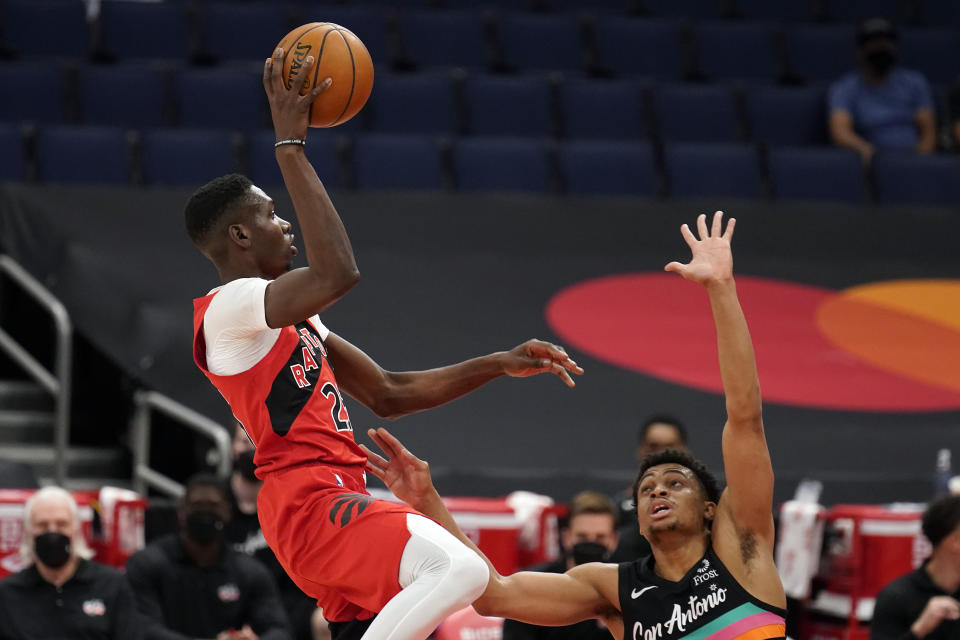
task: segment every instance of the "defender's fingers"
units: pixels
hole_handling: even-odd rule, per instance
[[[726,229],[723,238],[727,240],[728,242],[731,241],[734,234],[734,230],[736,222],[736,218],[730,218],[727,223]]]
[[[665,265],[664,269],[665,271],[677,273],[682,275],[685,268],[684,264],[674,261]]]
[[[709,237],[706,221],[706,214],[700,214],[697,218],[697,227],[700,241],[702,241]]]
[[[693,233],[687,224],[683,224],[681,227],[681,233],[684,239],[688,245],[692,250],[697,242],[697,240]]]
[[[723,212],[718,210],[714,214],[712,222],[711,237],[720,237],[722,233],[722,228]]]

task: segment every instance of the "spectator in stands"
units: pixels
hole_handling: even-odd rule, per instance
[[[931,89],[922,73],[898,67],[898,34],[893,24],[885,18],[875,17],[862,22],[857,32],[857,56],[859,69],[846,75],[832,85],[829,91],[829,125],[831,140],[837,146],[849,148],[857,151],[865,162],[869,162],[877,150],[912,150],[918,153],[932,153],[936,146],[936,126]]]
[[[923,532],[933,546],[933,552],[921,567],[897,579],[883,589],[877,597],[871,628],[871,640],[950,640],[960,637],[960,495],[946,495],[931,502],[925,511],[922,521]]]
[[[179,532],[163,537],[131,557],[127,566],[127,576],[136,596],[140,610],[147,618],[146,639],[151,640],[186,640],[190,638],[214,638],[224,640],[290,640],[288,625],[272,576],[260,563],[230,548],[225,542],[224,531],[231,514],[229,496],[223,483],[215,476],[197,475],[188,481],[178,514]]]
[[[0,582],[0,640],[48,640],[57,638],[135,640],[142,638],[142,628],[134,597],[121,571],[90,561],[93,554],[87,545],[83,535],[76,502],[68,492],[58,487],[47,487],[36,492],[25,504],[21,550],[21,559],[28,567]]]
[[[232,501],[232,517],[225,525],[225,535],[227,542],[233,549],[256,559],[266,567],[273,577],[296,640],[329,640],[330,633],[315,600],[302,592],[285,572],[264,538],[257,514],[257,497],[263,483],[255,475],[256,467],[253,460],[254,446],[239,423],[234,420],[234,433],[232,449],[234,463],[229,485]]]
[[[564,553],[558,560],[531,568],[531,570],[555,573],[564,573],[575,566],[589,562],[607,562],[617,545],[616,527],[618,512],[612,501],[602,494],[586,491],[576,495],[570,502],[568,523],[561,533],[561,541]],[[572,625],[559,627],[540,627],[507,619],[503,628],[503,640],[609,640],[610,633],[598,620],[587,620]]]

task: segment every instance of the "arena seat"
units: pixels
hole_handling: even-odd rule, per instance
[[[956,27],[960,26],[960,4],[954,0],[918,0],[920,8],[920,19],[922,23],[931,26],[951,26]]]
[[[455,66],[473,70],[481,70],[487,67],[487,45],[482,11],[469,10],[446,10],[405,11],[400,18],[400,26],[404,55],[412,62],[421,67],[444,67]]]
[[[618,17],[603,17],[596,20],[595,35],[596,46],[600,65],[620,76],[638,76],[667,81],[679,81],[683,75],[679,25],[672,21],[626,19]]]
[[[59,123],[64,121],[64,99],[63,74],[59,67],[32,62],[18,63],[5,62],[0,64],[0,86],[5,88],[3,97],[0,101],[0,121],[21,122]]]
[[[786,148],[772,148],[769,153],[769,165],[771,180],[775,197],[782,199],[827,200],[860,203],[865,200],[865,188],[864,171],[858,154],[850,150],[829,148]]]
[[[440,154],[437,140],[430,136],[370,133],[356,136],[353,151],[353,161],[357,187],[363,189],[440,189],[444,186]]]
[[[856,65],[855,53],[855,27],[851,25],[796,25],[788,29],[787,42],[788,58],[791,70],[809,82],[816,83],[832,82],[848,72],[854,70]]]
[[[261,130],[250,134],[247,141],[249,177],[261,187],[282,187],[284,183],[276,158],[274,144],[276,138],[273,130]],[[339,160],[338,145],[338,137],[331,129],[313,129],[308,133],[309,158],[312,165],[325,186],[330,189],[342,187],[345,183]]]
[[[100,14],[101,46],[122,60],[162,59],[183,60],[189,58],[192,52],[189,37],[189,20],[186,6],[176,3],[157,3],[131,2],[123,0],[102,0]],[[149,24],[149,29],[136,27]]]
[[[880,203],[918,203],[937,204],[956,207],[960,204],[960,160],[954,155],[931,155],[893,154],[878,154],[874,160],[874,169]]]
[[[723,3],[719,0],[644,0],[643,6],[652,16],[678,18],[688,20],[708,20],[721,17],[721,10]]]
[[[283,36],[294,27],[287,13],[283,8],[267,2],[235,3],[201,3],[197,6],[200,10],[201,48],[216,57],[220,61],[234,61],[263,62],[271,53]]]
[[[882,15],[900,26],[914,19],[910,10],[911,1],[907,0],[827,0],[826,5],[828,19],[836,22],[859,23],[868,18]]]
[[[164,74],[156,68],[146,65],[88,66],[78,69],[78,82],[80,117],[81,121],[88,124],[115,125],[134,127],[154,127],[164,124],[164,110],[166,102],[165,79]],[[123,91],[117,91],[116,87],[123,87]]]
[[[450,74],[443,72],[434,73],[422,72],[417,74],[379,74],[376,79],[376,87],[363,110],[372,130],[382,132],[430,134],[454,134],[459,127],[455,115],[453,84]]]
[[[564,135],[568,138],[636,139],[645,137],[643,121],[643,112],[640,88],[638,84],[628,81],[605,81],[574,79],[565,81],[561,88],[561,107]]]
[[[759,86],[749,88],[747,92],[747,108],[752,140],[760,142],[781,145],[819,145],[827,143],[826,100],[825,92],[822,88],[808,87]]]
[[[627,14],[631,0],[592,0],[588,3],[584,3],[583,0],[543,0],[546,9],[552,11],[578,13],[585,11],[594,14]]]
[[[554,133],[550,105],[550,91],[547,78],[540,75],[514,76],[472,75],[467,78],[465,88],[468,117],[468,129],[471,134],[484,135],[504,135],[545,136]]]
[[[387,8],[381,5],[374,6],[329,4],[317,5],[311,4],[301,17],[301,22],[322,21],[335,23],[347,28],[361,39],[370,54],[375,65],[391,65],[394,61],[394,52],[391,43],[390,27]]]
[[[131,181],[131,161],[127,132],[120,127],[76,126],[61,125],[41,128],[37,136],[37,152],[38,172],[40,180],[50,182],[128,185]]]
[[[537,139],[510,137],[461,138],[454,146],[454,165],[459,189],[465,191],[489,190],[502,191],[548,191],[551,186],[548,154],[545,143]]]
[[[267,125],[267,110],[266,99],[262,85],[262,74],[248,71],[217,69],[184,69],[175,75],[175,93],[180,125],[187,127],[204,127],[225,129],[248,130]]]
[[[812,0],[778,0],[774,2],[767,0],[735,0],[734,9],[735,14],[741,17],[752,20],[760,20],[775,21],[783,23],[800,23],[814,20],[814,4]]]
[[[502,15],[498,24],[504,62],[520,71],[562,70],[567,72],[584,70],[584,47],[579,18],[572,14],[537,14],[510,12]]]
[[[670,194],[674,196],[685,197],[714,197],[721,196],[753,198],[762,196],[757,155],[752,147],[730,144],[688,143],[677,143],[665,146],[665,162]]]
[[[3,34],[8,43],[15,47],[20,55],[26,57],[61,57],[84,58],[88,53],[87,36],[86,9],[83,0],[6,0],[2,5],[2,16]]]
[[[581,140],[567,142],[560,146],[559,156],[566,192],[578,195],[613,194],[632,194],[655,197],[658,190],[658,180],[652,145],[647,142],[625,142]]]
[[[661,85],[654,90],[654,109],[658,132],[661,139],[668,142],[731,142],[740,141],[741,137],[734,94],[730,87],[706,85],[678,84],[674,85]]]
[[[725,22],[715,21],[698,25],[695,31],[698,69],[711,80],[744,80],[773,82],[781,72],[783,66],[777,58],[774,39],[774,30],[771,24],[758,22]]]
[[[24,147],[23,132],[20,125],[12,123],[0,123],[0,180],[8,180],[19,181],[24,179],[26,175],[26,164],[24,154]]]
[[[202,129],[160,129],[146,132],[143,136],[142,154],[145,183],[155,185],[186,185],[198,187],[216,177],[237,171],[238,167],[233,136],[226,132]]]
[[[903,66],[922,72],[930,83],[948,83],[954,80],[960,73],[960,36],[957,29],[941,28],[903,28],[900,34],[900,49]]]

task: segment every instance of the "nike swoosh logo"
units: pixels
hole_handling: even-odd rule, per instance
[[[640,597],[644,593],[649,590],[657,588],[657,585],[651,585],[639,590],[634,589],[631,593],[631,598],[636,599]]]

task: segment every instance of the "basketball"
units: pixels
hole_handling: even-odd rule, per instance
[[[324,22],[316,22],[300,26],[286,35],[277,46],[283,49],[283,77],[285,86],[289,89],[299,70],[308,56],[313,55],[316,64],[301,91],[302,95],[312,90],[316,83],[321,82],[329,76],[332,80],[332,85],[316,98],[311,107],[309,118],[309,127],[331,127],[344,123],[359,112],[371,93],[374,73],[372,60],[366,48],[359,38],[349,30],[336,24]]]

